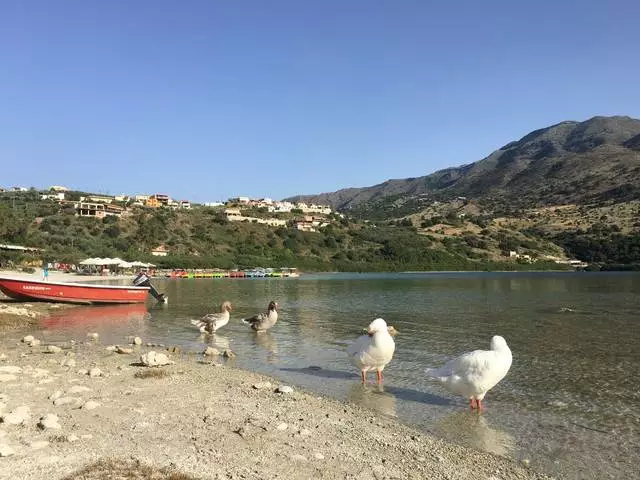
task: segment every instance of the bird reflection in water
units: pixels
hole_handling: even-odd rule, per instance
[[[473,412],[466,411],[455,413],[442,419],[442,421],[438,423],[437,427],[445,437],[477,449],[502,456],[510,456],[515,450],[515,441],[513,436],[505,431],[499,429],[491,426],[485,415],[478,415]]]
[[[348,392],[348,400],[359,405],[369,409],[374,410],[382,414],[393,417],[397,416],[397,412],[396,399],[394,395],[385,391],[383,385],[355,383],[355,381],[351,386]]]
[[[270,363],[274,363],[274,364],[278,362],[278,352],[277,343],[271,332],[267,331],[257,335],[253,335],[252,337],[256,345],[258,346],[267,352],[266,362]]]
[[[201,341],[209,346],[213,347],[217,349],[221,352],[223,352],[226,350],[230,350],[230,345],[228,337],[217,334],[202,334],[200,337]]]

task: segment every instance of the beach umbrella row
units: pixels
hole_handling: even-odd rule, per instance
[[[88,258],[78,263],[81,265],[90,266],[108,266],[114,265],[118,266],[122,268],[141,267],[155,267],[155,265],[151,263],[147,263],[139,261],[128,262],[119,258],[104,258],[97,257],[93,258]]]

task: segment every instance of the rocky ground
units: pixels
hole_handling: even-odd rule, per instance
[[[210,350],[210,355],[180,352],[144,344],[142,339],[125,339],[119,347],[101,344],[99,337],[88,332],[86,343],[49,345],[5,331],[0,336],[0,479],[24,480],[36,478],[59,479],[329,479],[540,479],[546,477],[512,461],[436,439],[374,412],[277,384],[276,380],[232,367],[233,360]]]

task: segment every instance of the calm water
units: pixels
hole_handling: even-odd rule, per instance
[[[337,274],[305,275],[298,279],[206,279],[154,280],[159,290],[168,292],[170,305],[145,309],[139,306],[81,307],[42,321],[40,327],[49,339],[84,339],[87,331],[99,331],[103,343],[121,343],[125,335],[140,334],[146,342],[174,344],[201,351],[204,343],[235,350],[237,366],[274,375],[289,383],[344,400],[352,401],[462,444],[520,460],[527,458],[536,469],[568,478],[638,478],[636,456],[640,446],[640,362],[640,274],[542,273],[443,273],[437,274]],[[486,396],[487,411],[481,417],[468,411],[466,400],[452,396],[424,376],[423,370],[469,350],[487,347],[493,334],[504,335],[515,357],[508,376]],[[344,349],[372,319],[380,315],[399,330],[395,357],[385,371],[385,389],[360,386],[357,372],[348,363]],[[204,338],[188,321],[215,310],[214,306],[227,299],[233,302],[232,321],[213,338]],[[255,335],[239,319],[265,309],[271,299],[280,303],[279,324],[268,334]]]

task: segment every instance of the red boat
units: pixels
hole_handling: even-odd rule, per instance
[[[17,300],[58,302],[86,304],[120,304],[145,302],[150,289],[150,286],[122,286],[42,281],[5,277],[0,277],[0,290],[6,295]]]

